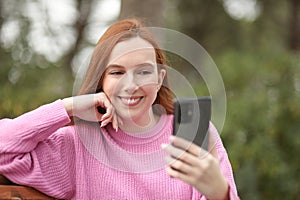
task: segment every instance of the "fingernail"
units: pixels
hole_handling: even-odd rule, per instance
[[[107,126],[105,125],[107,124],[102,122],[100,126],[101,127]]]
[[[163,143],[162,145],[161,143],[161,148],[164,149],[167,147],[167,144]]]

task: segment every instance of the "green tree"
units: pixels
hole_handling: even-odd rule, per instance
[[[261,12],[254,21],[238,20],[231,18],[224,8],[222,1],[187,1],[179,0],[177,10],[180,21],[177,25],[180,30],[198,41],[211,54],[220,70],[225,83],[228,107],[225,125],[221,135],[228,150],[233,166],[240,195],[243,199],[297,199],[300,190],[299,182],[300,178],[297,172],[299,170],[298,147],[300,142],[299,131],[299,117],[300,107],[298,103],[300,99],[299,81],[300,59],[299,55],[292,52],[297,52],[298,35],[299,17],[298,1],[279,1],[261,0],[257,2]]]

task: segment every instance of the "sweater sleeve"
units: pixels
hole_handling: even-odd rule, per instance
[[[2,174],[17,184],[25,185],[33,187],[48,195],[58,198],[67,198],[71,197],[74,190],[73,186],[74,180],[72,180],[74,176],[74,147],[74,143],[72,127],[63,127],[70,122],[70,120],[60,99],[54,102],[40,107],[32,111],[22,115],[14,119],[6,119],[0,120],[0,174]]]
[[[217,150],[218,158],[220,166],[220,169],[222,173],[225,177],[228,183],[229,187],[229,192],[228,190],[230,200],[238,200],[240,199],[238,195],[237,190],[234,179],[233,174],[232,168],[227,154],[226,149],[225,149],[221,139],[216,128],[215,127],[211,122],[210,125],[210,132],[215,141],[215,146]],[[207,199],[204,195],[199,194],[195,188],[193,188],[193,195],[192,199],[208,200]]]
[[[226,179],[229,185],[229,199],[232,200],[238,200],[240,199],[238,195],[237,190],[235,183],[232,169],[231,164],[229,159],[225,148],[219,135],[217,130],[213,124],[211,122],[210,127],[211,131],[216,140],[216,147],[219,159],[221,172],[222,172]]]

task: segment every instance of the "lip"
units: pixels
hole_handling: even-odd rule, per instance
[[[133,96],[127,97],[123,96],[119,96],[119,98],[124,105],[129,106],[135,106],[139,104],[144,97],[142,96]]]

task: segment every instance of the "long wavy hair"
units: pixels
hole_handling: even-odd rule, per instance
[[[80,88],[78,94],[79,95],[89,94],[102,91],[103,80],[108,60],[113,49],[117,43],[136,37],[139,37],[147,41],[154,47],[155,51],[156,59],[158,70],[165,69],[166,61],[166,57],[163,51],[159,47],[157,43],[152,35],[142,24],[139,20],[135,19],[127,19],[117,22],[110,26],[98,41],[93,53],[86,73]],[[163,107],[166,113],[171,115],[173,112],[173,95],[169,87],[168,78],[166,74],[161,87],[158,92],[157,97],[153,104],[158,104]]]

